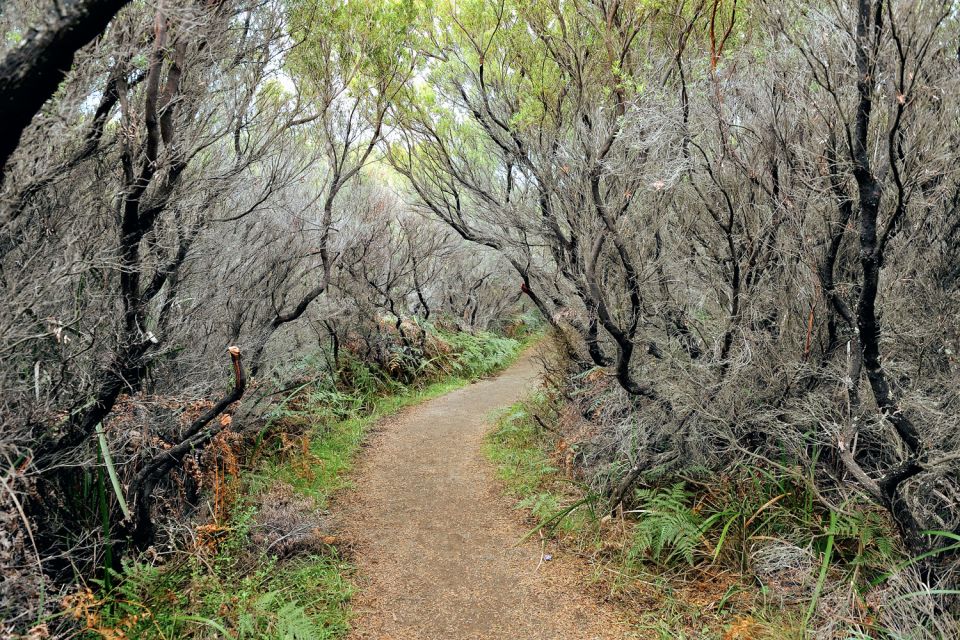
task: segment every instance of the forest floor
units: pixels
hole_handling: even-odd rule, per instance
[[[617,639],[631,637],[613,609],[589,591],[590,569],[582,561],[536,539],[520,543],[527,530],[499,488],[491,464],[484,458],[482,447],[491,412],[511,405],[537,388],[539,371],[534,347],[503,373],[402,411],[376,425],[353,476],[353,488],[336,499],[340,533],[351,548],[359,591],[351,603],[355,614],[351,638],[391,640],[462,639]]]

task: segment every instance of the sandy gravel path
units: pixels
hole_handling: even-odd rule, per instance
[[[489,639],[533,640],[546,639],[610,639],[627,637],[612,613],[584,591],[590,580],[579,560],[559,553],[553,561],[540,564],[539,542],[514,546],[526,531],[507,501],[500,496],[491,467],[480,449],[491,411],[514,403],[538,385],[538,365],[529,351],[516,364],[494,379],[485,380],[407,410],[381,423],[356,472],[354,489],[337,501],[342,533],[355,546],[360,592],[354,599],[354,639],[428,640]]]

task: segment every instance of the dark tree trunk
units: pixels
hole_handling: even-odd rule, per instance
[[[23,132],[46,101],[53,95],[71,67],[77,50],[83,47],[104,31],[112,18],[130,0],[67,0],[58,16],[54,14],[47,24],[31,30],[21,45],[10,51],[0,65],[0,109],[4,122],[3,131],[0,135],[0,185],[3,180],[8,160],[18,146]]]
[[[857,44],[856,53],[858,102],[851,156],[859,199],[859,239],[862,276],[860,296],[856,308],[856,324],[858,331],[861,362],[878,409],[894,428],[909,452],[909,458],[887,473],[876,484],[881,494],[880,498],[895,520],[907,545],[915,552],[926,551],[920,532],[920,526],[900,492],[904,483],[921,472],[924,446],[918,429],[902,411],[882,366],[880,344],[881,326],[876,307],[886,236],[878,240],[878,223],[882,194],[881,185],[871,167],[868,143],[873,97],[876,55],[883,27],[883,0],[859,0],[856,32]]]

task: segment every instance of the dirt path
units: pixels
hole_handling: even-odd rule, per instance
[[[382,423],[357,472],[356,487],[338,504],[346,537],[356,545],[360,592],[352,604],[357,614],[351,638],[405,640],[509,639],[514,640],[563,639],[610,639],[627,637],[612,614],[583,592],[589,581],[577,559],[560,557],[540,565],[540,543],[513,546],[526,532],[506,500],[500,497],[491,468],[480,451],[490,412],[515,402],[536,387],[538,370],[531,352],[495,379],[482,381],[410,409]]]

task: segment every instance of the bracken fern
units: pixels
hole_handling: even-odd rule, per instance
[[[635,494],[637,507],[628,513],[639,516],[627,554],[628,561],[633,562],[642,557],[649,556],[655,560],[668,563],[679,556],[692,565],[694,561],[694,553],[702,538],[703,519],[688,506],[691,500],[691,494],[685,489],[685,483],[680,482],[667,488],[655,489],[638,489]]]

